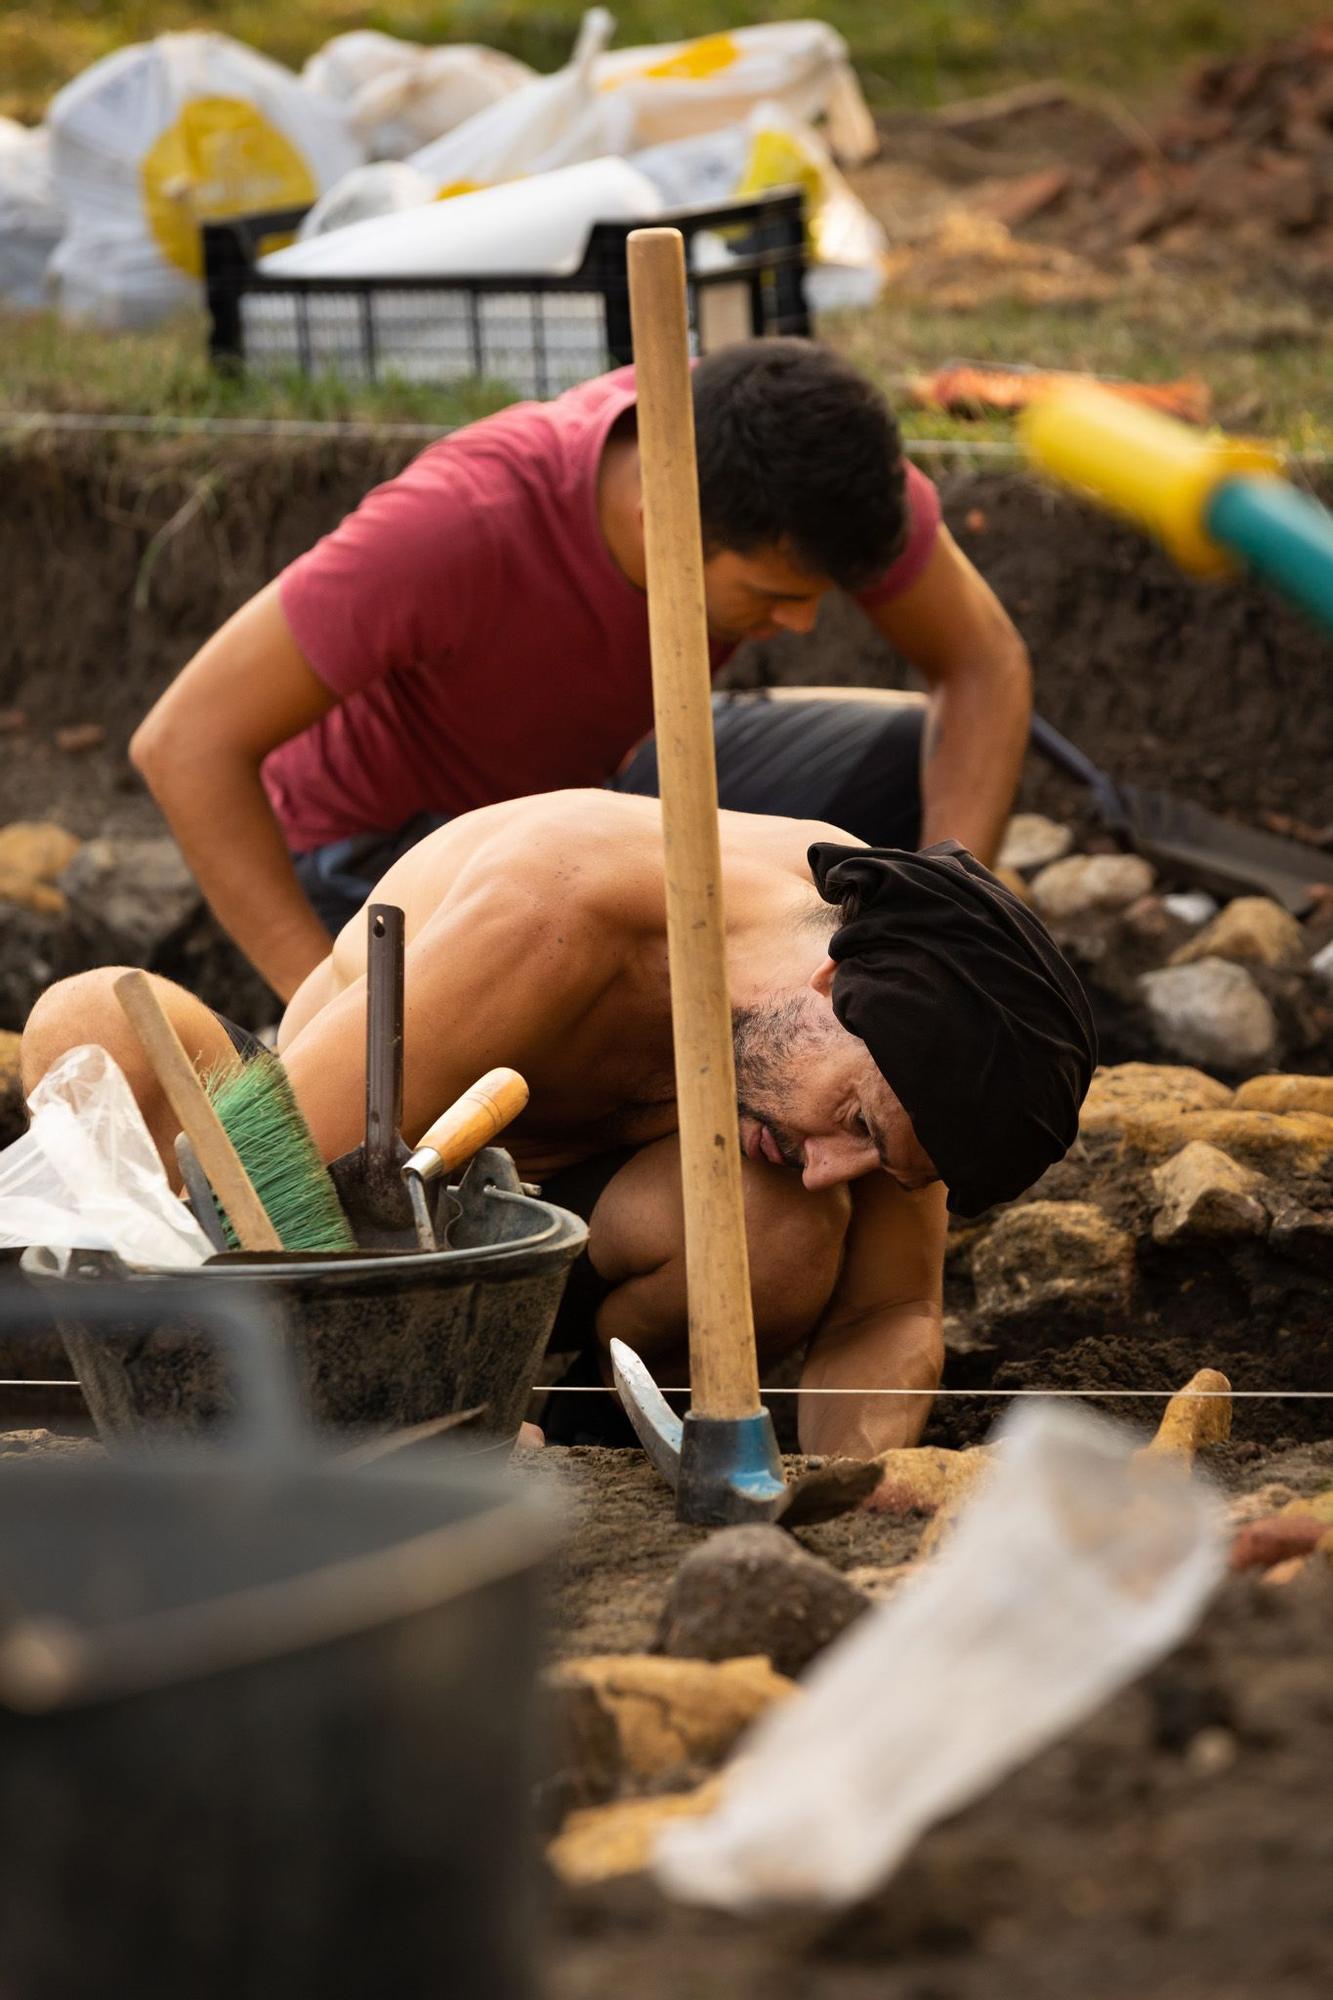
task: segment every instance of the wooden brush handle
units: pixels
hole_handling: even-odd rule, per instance
[[[515,1069],[499,1067],[487,1073],[437,1118],[419,1142],[408,1166],[427,1180],[460,1165],[487,1144],[525,1108],[530,1093],[526,1081]]]
[[[709,654],[689,360],[683,239],[674,228],[649,228],[630,234],[628,252],[655,719],[665,846],[667,924],[684,1204],[692,1409],[706,1418],[753,1416],[760,1408],[741,1176],[731,1014],[728,989]]]
[[[129,970],[114,983],[117,1000],[139,1041],[148,1062],[217,1197],[227,1213],[240,1245],[245,1250],[279,1251],[284,1247],[174,1028],[144,971]]]

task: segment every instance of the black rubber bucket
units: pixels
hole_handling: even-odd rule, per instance
[[[427,1447],[352,1472],[317,1454],[280,1382],[282,1348],[255,1287],[243,1302],[227,1287],[203,1304],[159,1294],[243,1357],[240,1433],[158,1454],[70,1457],[9,1471],[0,1484],[0,1989],[8,2000],[187,2000],[361,2000],[381,1994],[403,2000],[527,2000],[532,1993],[537,1864],[530,1832],[534,1693],[539,1633],[536,1568],[553,1535],[541,1508],[507,1476]],[[87,1286],[82,1309],[90,1332],[124,1323],[123,1288]],[[11,1285],[0,1319],[33,1321],[32,1299]]]
[[[493,1439],[513,1438],[522,1420],[573,1261],[586,1243],[587,1227],[577,1216],[525,1193],[507,1152],[486,1148],[451,1194],[454,1212],[444,1250],[259,1256],[229,1253],[190,1273],[133,1270],[101,1254],[74,1252],[65,1277],[48,1251],[28,1250],[21,1263],[25,1276],[50,1294],[68,1353],[102,1439],[159,1441],[207,1428],[231,1410],[230,1390],[214,1344],[201,1336],[192,1315],[180,1316],[180,1303],[225,1286],[270,1292],[281,1308],[303,1397],[316,1424],[365,1433],[413,1426],[481,1406],[476,1430]],[[89,1330],[79,1308],[82,1284],[92,1279],[124,1286],[126,1320]]]

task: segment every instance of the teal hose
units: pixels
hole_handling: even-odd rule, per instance
[[[1221,482],[1213,494],[1206,510],[1205,527],[1215,541],[1242,557],[1258,574],[1333,633],[1333,513],[1283,480],[1272,478],[1237,478]]]

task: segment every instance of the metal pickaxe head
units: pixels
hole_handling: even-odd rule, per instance
[[[611,1340],[610,1353],[615,1383],[624,1409],[651,1462],[677,1494],[677,1519],[694,1525],[721,1526],[773,1520],[789,1526],[833,1517],[856,1507],[878,1483],[881,1469],[875,1464],[836,1459],[787,1484],[771,1416],[765,1407],[741,1418],[709,1418],[690,1411],[682,1420],[671,1408],[639,1356],[622,1342]]]

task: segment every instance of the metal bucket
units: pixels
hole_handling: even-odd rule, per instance
[[[445,1250],[314,1255],[226,1253],[194,1272],[138,1271],[100,1253],[73,1253],[66,1276],[46,1250],[25,1251],[21,1269],[48,1296],[100,1435],[108,1442],[145,1435],[150,1443],[206,1428],[231,1411],[231,1394],[216,1351],[181,1304],[222,1287],[243,1293],[261,1285],[283,1309],[296,1377],[316,1424],[366,1433],[412,1426],[482,1405],[477,1427],[492,1438],[513,1438],[521,1423],[572,1264],[586,1241],[587,1227],[577,1216],[524,1192],[509,1155],[499,1148],[479,1152],[452,1197]],[[90,1280],[114,1281],[124,1290],[126,1316],[89,1328],[81,1311],[81,1287]]]
[[[116,2000],[157,1993],[212,2000],[451,1995],[457,2000],[530,2000],[537,1866],[530,1830],[537,1636],[536,1566],[554,1538],[543,1509],[508,1478],[434,1446],[350,1472],[318,1454],[283,1382],[282,1346],[258,1288],[187,1298],[162,1290],[160,1302],[224,1341],[241,1367],[240,1424],[210,1445],[14,1467],[0,1481],[0,1986],[9,2000]],[[123,1287],[87,1285],[82,1310],[90,1333],[124,1324]],[[31,1295],[14,1283],[0,1293],[0,1325],[34,1320]]]

